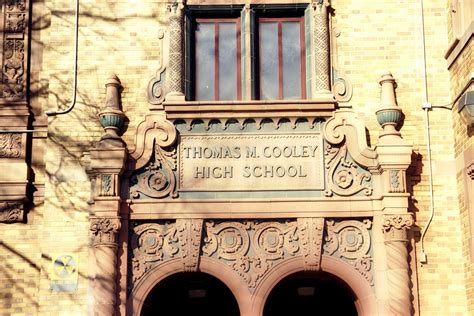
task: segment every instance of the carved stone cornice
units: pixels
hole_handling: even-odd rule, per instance
[[[23,221],[24,217],[24,203],[22,202],[0,202],[0,223],[8,223],[19,222]]]
[[[101,246],[117,246],[117,239],[121,226],[120,217],[89,217],[90,225],[90,230],[92,237],[92,244],[94,247]]]
[[[407,242],[407,233],[411,228],[414,224],[413,215],[409,213],[404,214],[390,214],[384,215],[383,228],[384,233],[386,242],[394,242],[398,241]]]

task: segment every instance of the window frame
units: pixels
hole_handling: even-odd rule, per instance
[[[299,37],[300,45],[300,98],[296,99],[306,99],[306,58],[305,35],[305,22],[304,15],[300,16],[293,16],[279,17],[263,16],[257,17],[258,40],[253,43],[256,47],[258,52],[258,57],[256,62],[258,63],[258,94],[256,97],[257,100],[267,100],[262,98],[262,85],[261,58],[260,49],[262,40],[261,36],[260,27],[263,23],[277,23],[278,31],[278,96],[277,100],[286,100],[283,95],[284,86],[283,69],[283,60],[282,49],[283,51],[282,24],[285,22],[298,22],[299,26],[300,38]]]
[[[207,101],[232,101],[230,100],[220,100],[219,95],[219,77],[220,73],[219,66],[219,23],[234,23],[236,27],[236,54],[237,52],[236,61],[236,100],[242,100],[241,55],[241,22],[240,17],[232,18],[199,18],[194,18],[193,22],[194,26],[200,23],[214,23],[214,100],[204,100]],[[198,81],[198,74],[196,70],[197,60],[198,60],[197,53],[198,42],[196,39],[196,30],[194,27],[192,38],[194,45],[193,67],[194,77],[193,84],[192,82],[194,92],[193,99],[200,101],[197,97],[197,90],[196,86]]]

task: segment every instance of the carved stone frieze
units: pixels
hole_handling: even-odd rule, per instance
[[[89,217],[90,225],[90,229],[92,237],[92,246],[117,246],[117,239],[118,235],[121,225],[120,218],[116,217]]]
[[[304,262],[306,270],[312,271],[316,271],[320,270],[321,254],[322,250],[323,238],[324,222],[324,218],[298,218],[298,232],[301,248],[302,255]]]
[[[163,198],[168,196],[177,197],[177,182],[175,173],[177,166],[177,155],[175,147],[163,148],[154,144],[154,154],[147,165],[132,176],[131,181],[130,196],[135,199],[143,198],[143,195],[150,198]]]
[[[24,204],[20,202],[0,202],[0,222],[5,223],[21,222],[24,218]]]
[[[263,275],[277,262],[282,260],[287,257],[293,256],[299,251],[297,231],[297,225],[295,221],[289,221],[284,223],[276,222],[224,222],[217,224],[210,222],[206,222],[206,237],[204,238],[203,253],[208,256],[217,258],[222,260],[239,274],[246,283],[251,291],[255,288]]]
[[[25,91],[26,87],[26,66],[25,49],[27,38],[26,28],[28,19],[28,13],[26,0],[9,0],[3,2],[3,19],[4,23],[3,30],[3,46],[2,81],[0,94],[0,98],[4,98],[10,101],[15,101],[24,100],[26,95]]]
[[[371,223],[370,219],[341,221],[327,220],[320,218],[300,218],[285,221],[271,220],[237,221],[205,221],[201,219],[179,219],[174,222],[161,221],[153,223],[132,223],[130,242],[131,264],[131,282],[136,285],[149,270],[169,260],[180,258],[183,264],[183,271],[197,271],[199,267],[199,260],[201,256],[215,259],[230,267],[247,285],[252,293],[267,272],[274,266],[290,258],[301,256],[306,270],[319,271],[322,255],[332,256],[351,265],[373,285],[370,229]]]
[[[176,222],[176,228],[178,236],[181,252],[181,256],[183,261],[184,271],[189,272],[193,272],[197,271],[201,245],[202,235],[203,219],[178,219]]]
[[[21,156],[22,148],[22,135],[18,133],[2,133],[0,136],[0,158],[17,158]]]
[[[341,196],[349,196],[354,195],[360,192],[367,196],[371,195],[373,190],[371,186],[372,177],[370,173],[360,167],[357,163],[353,161],[348,153],[347,147],[346,143],[341,146],[332,146],[327,144],[325,148],[325,165],[327,172],[327,181],[325,193],[326,196],[333,196],[333,194]]]
[[[162,222],[164,223],[147,223],[136,226],[132,228],[131,245],[131,250],[133,255],[132,264],[132,279],[134,283],[138,280],[152,267],[167,259],[173,258],[178,255],[180,249],[180,245],[178,241],[178,237],[175,223]]]
[[[370,253],[371,247],[371,236],[369,231],[371,227],[371,220],[365,219],[361,221],[355,220],[350,220],[342,221],[337,223],[333,220],[326,220],[326,232],[324,248],[325,254],[338,257],[354,266],[356,270],[364,276],[371,285],[373,285],[372,264],[372,258]]]

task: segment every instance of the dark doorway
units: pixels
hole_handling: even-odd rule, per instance
[[[295,315],[331,315],[356,316],[357,312],[354,304],[355,296],[347,285],[340,279],[328,273],[321,272],[313,273],[301,272],[289,276],[279,282],[271,292],[264,307],[264,316]]]
[[[231,292],[223,282],[208,274],[199,273],[179,273],[171,276],[165,279],[155,286],[146,299],[143,306],[141,316],[164,315],[177,315],[175,316],[200,315],[239,316],[240,314],[237,302]]]

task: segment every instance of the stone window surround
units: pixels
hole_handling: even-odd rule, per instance
[[[322,1],[312,3],[310,2],[294,3],[290,5],[274,4],[270,7],[263,2],[256,2],[264,9],[272,8],[281,9],[290,7],[297,8],[312,8],[311,15],[311,32],[310,39],[312,47],[309,72],[312,80],[311,85],[311,92],[307,95],[312,95],[313,105],[310,110],[318,111],[320,103],[326,104],[330,103],[332,108],[335,108],[336,101],[331,90],[330,56],[329,39],[330,35],[329,18],[329,3]],[[186,106],[194,106],[200,109],[200,101],[186,101],[185,93],[185,88],[183,83],[185,64],[183,46],[185,32],[183,22],[185,7],[184,3],[175,3],[170,6],[170,27],[169,63],[168,67],[166,95],[163,102],[163,107],[159,106],[156,108],[164,108],[167,114],[171,108],[176,109],[179,105]],[[263,103],[268,107],[271,104],[279,103],[273,100],[263,102],[259,100],[250,100],[248,93],[247,95],[243,96],[244,102],[249,101],[256,104]],[[208,3],[198,6],[199,9],[211,7],[214,4],[223,4],[213,0],[212,3]],[[208,104],[216,105],[213,109],[220,108],[218,105],[224,103],[217,101],[204,101]],[[186,5],[190,6],[197,3],[188,1]],[[250,8],[248,2],[243,8]],[[224,6],[214,6],[218,9]],[[231,8],[238,4],[232,4]]]

